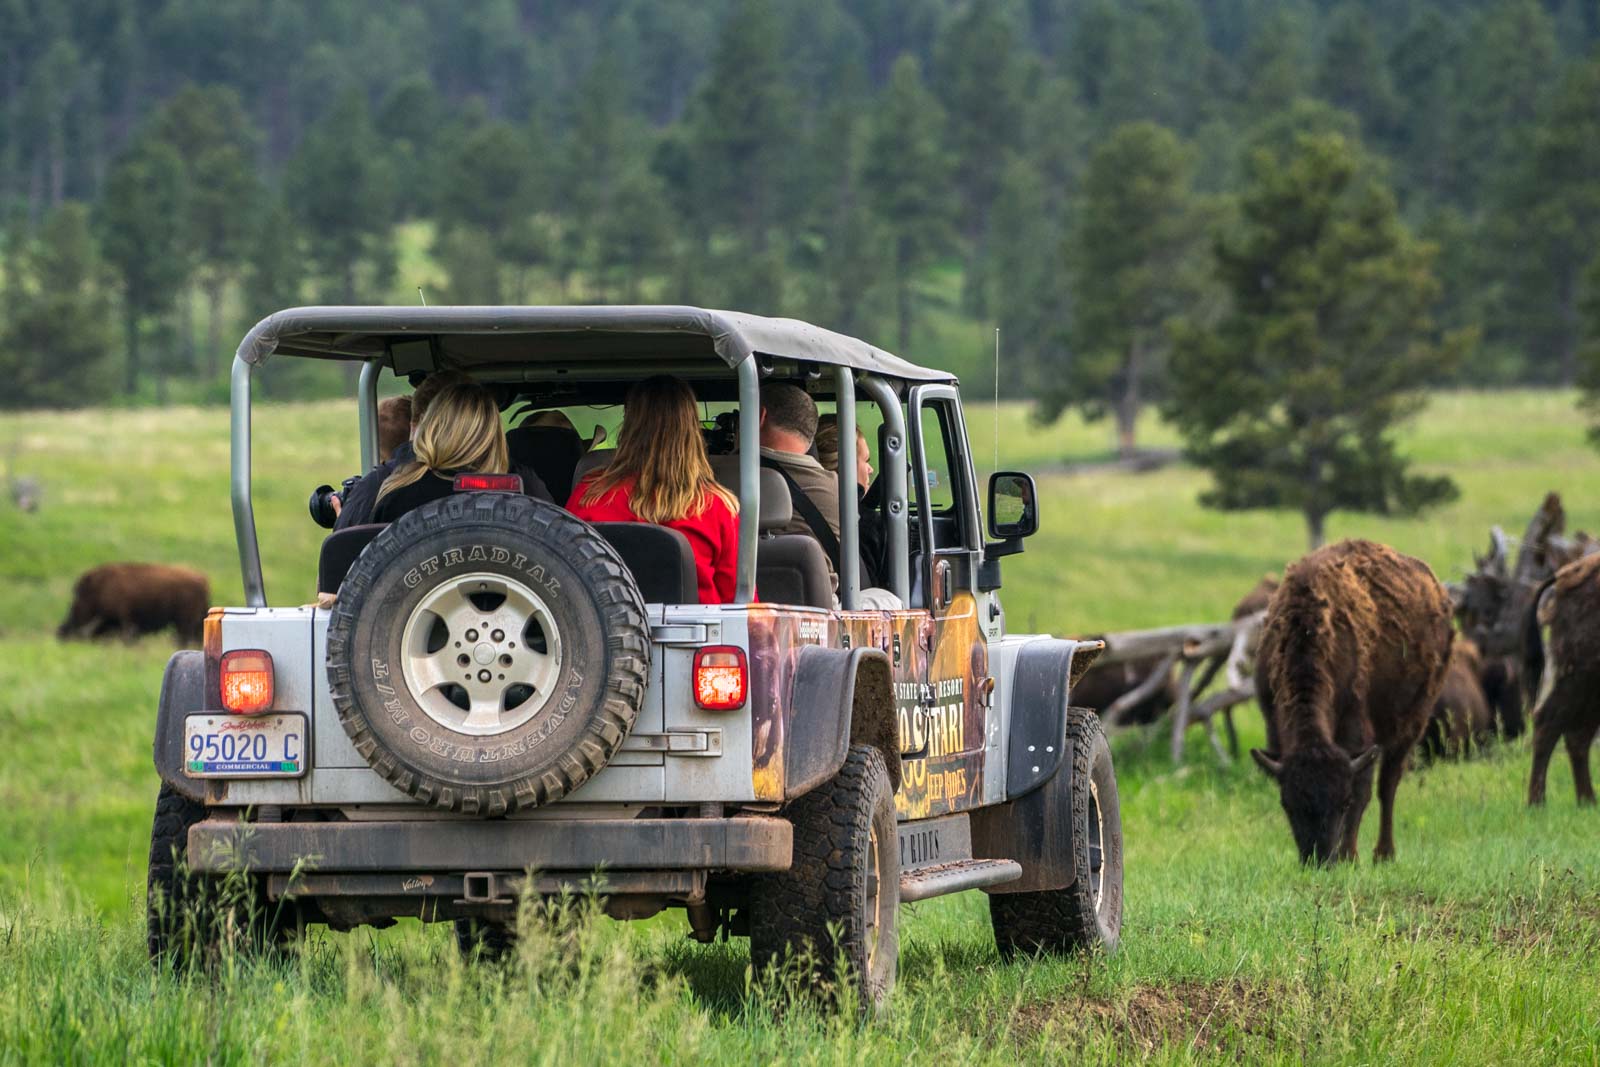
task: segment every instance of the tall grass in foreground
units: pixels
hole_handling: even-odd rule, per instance
[[[676,915],[632,926],[602,920],[558,929],[527,921],[517,955],[506,965],[462,964],[446,926],[334,934],[319,930],[283,955],[259,960],[225,952],[212,973],[152,971],[145,958],[137,886],[129,885],[128,907],[101,919],[82,912],[57,880],[0,898],[0,1062],[528,1062],[541,1064],[734,1062],[909,1063],[936,1055],[959,1063],[1080,1062],[1247,1060],[1253,1062],[1591,1063],[1600,1058],[1600,905],[1596,815],[1573,807],[1564,775],[1547,810],[1529,813],[1520,802],[1527,752],[1516,745],[1475,764],[1435,766],[1410,775],[1400,791],[1397,863],[1322,871],[1299,868],[1277,802],[1251,767],[1196,765],[1173,773],[1156,754],[1165,746],[1133,736],[1118,741],[1128,840],[1128,907],[1123,948],[1115,957],[1001,963],[994,952],[982,895],[970,894],[905,909],[901,985],[886,1015],[870,1021],[827,1015],[783,985],[752,980],[745,943],[693,945]]]

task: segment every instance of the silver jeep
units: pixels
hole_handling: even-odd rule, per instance
[[[177,652],[166,669],[153,752],[161,783],[150,860],[150,948],[155,957],[194,958],[231,930],[262,946],[307,923],[388,925],[399,917],[454,921],[464,951],[493,955],[512,944],[518,899],[593,891],[611,916],[636,919],[681,906],[696,939],[747,934],[758,967],[804,949],[828,973],[842,956],[867,1007],[883,1002],[896,976],[898,904],[968,889],[985,890],[1001,954],[1115,947],[1122,919],[1122,850],[1115,775],[1096,717],[1071,705],[1071,688],[1100,650],[1096,643],[1005,633],[999,566],[1037,527],[1037,495],[1027,474],[994,473],[981,509],[956,380],[856,340],[796,321],[665,305],[660,307],[322,307],[286,309],[260,322],[242,341],[232,371],[232,501],[246,605],[211,609],[201,651]],[[740,497],[737,596],[726,606],[697,603],[692,555],[681,533],[641,523],[586,524],[558,507],[514,493],[462,490],[386,525],[339,529],[323,545],[317,606],[268,606],[251,498],[251,391],[254,374],[276,356],[358,362],[362,466],[375,465],[378,379],[457,368],[496,391],[503,405],[581,411],[619,403],[630,382],[657,372],[682,377],[719,416],[706,425],[716,475]],[[882,472],[869,491],[840,463],[836,561],[814,537],[792,534],[789,486],[759,460],[760,386],[767,381],[793,382],[836,411],[841,442],[866,429]],[[872,603],[900,602],[897,611],[863,608],[863,579],[876,582]],[[607,458],[598,450],[578,460],[577,474]]]

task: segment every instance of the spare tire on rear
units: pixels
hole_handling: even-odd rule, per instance
[[[377,536],[358,558],[340,587],[327,634],[327,670],[333,702],[345,731],[372,768],[402,792],[447,810],[494,816],[551,802],[575,790],[612,758],[636,719],[649,669],[650,641],[644,602],[626,565],[594,529],[556,506],[515,494],[468,493],[429,503],[402,516]]]

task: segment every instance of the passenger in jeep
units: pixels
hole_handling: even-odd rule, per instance
[[[830,571],[837,572],[839,552],[839,511],[837,474],[826,469],[811,453],[819,422],[816,404],[803,389],[789,383],[769,383],[761,387],[760,445],[761,467],[777,470],[788,486],[793,506],[793,516],[788,526],[772,532],[783,534],[809,534],[820,542],[828,559]]]
[[[405,464],[416,459],[409,440],[396,448],[391,456],[381,457],[379,464],[354,484],[344,498],[334,527],[336,531],[352,526],[370,523],[379,491],[388,477]],[[410,399],[410,435],[414,437],[431,402],[446,386],[472,382],[466,374],[452,369],[432,373],[417,386]]]
[[[876,587],[883,585],[886,572],[887,532],[882,509],[882,489],[872,483],[874,473],[869,442],[865,434],[858,425],[855,457],[857,472],[857,490],[860,501],[858,526],[859,534],[859,552],[864,593],[877,595]],[[841,457],[839,445],[837,415],[829,414],[821,417],[815,441],[818,459],[824,468],[837,474]],[[903,605],[897,603],[892,606],[897,609]]]
[[[836,414],[821,415],[815,439],[815,448],[818,460],[823,467],[837,475],[841,456],[838,421]],[[865,432],[858,427],[856,433],[857,444],[855,454],[857,473],[857,490],[859,495],[865,495],[871,483],[874,472],[872,465],[870,448]]]
[[[455,476],[464,473],[500,474],[511,473],[505,436],[494,395],[481,386],[469,382],[448,386],[433,399],[419,425],[412,443],[416,458],[391,473],[380,489],[372,514],[372,522],[391,522],[419,505],[451,495]],[[550,496],[542,481],[531,470],[520,470],[524,494],[549,501]]]
[[[603,470],[588,474],[577,483],[567,507],[574,515],[589,522],[649,522],[684,533],[694,554],[699,601],[705,604],[731,603],[734,598],[738,552],[738,499],[715,480],[702,434],[693,390],[678,378],[662,375],[644,379],[630,389],[624,401],[624,417],[614,456]]]
[[[377,414],[378,444],[378,458],[380,463],[395,458],[398,453],[409,452],[409,442],[413,428],[412,399],[406,396],[384,398],[378,405]]]

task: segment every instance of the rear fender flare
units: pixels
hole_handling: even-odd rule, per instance
[[[184,719],[187,715],[205,710],[206,663],[203,651],[183,650],[175,653],[169,660],[164,672],[153,746],[154,763],[161,780],[175,792],[193,801],[203,802],[205,795],[204,783],[184,775]]]
[[[883,756],[893,788],[898,790],[901,778],[898,726],[888,655],[876,648],[835,649],[806,645],[798,651],[791,698],[791,715],[783,752],[785,801],[804,795],[832,778],[842,768],[852,743],[876,747]]]

